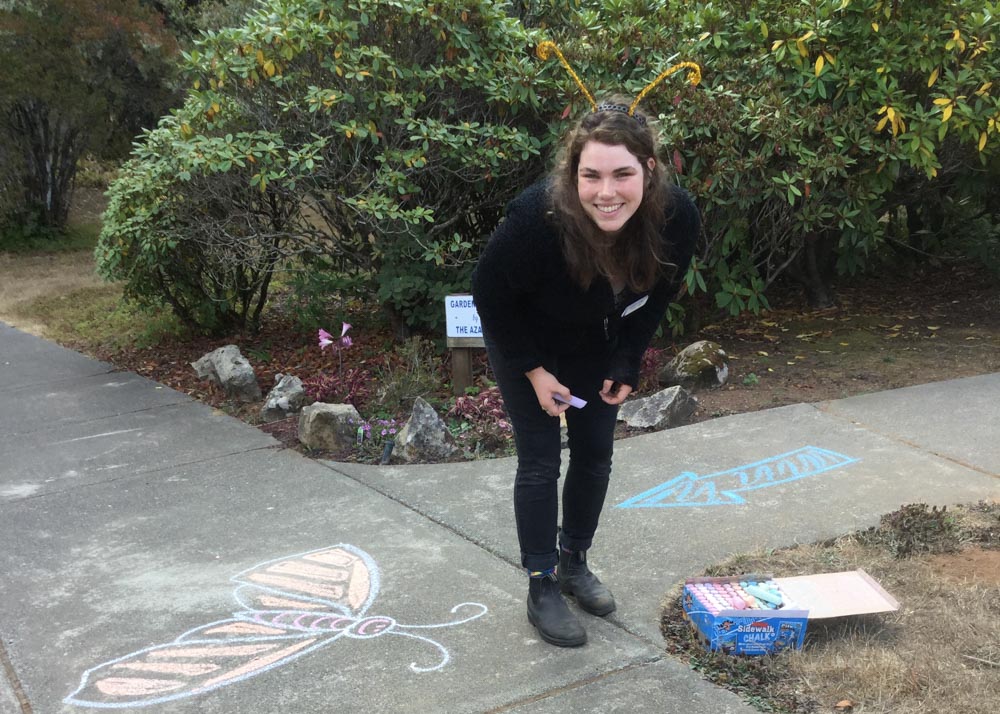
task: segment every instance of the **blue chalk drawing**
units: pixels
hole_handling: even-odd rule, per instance
[[[662,484],[618,504],[616,508],[654,508],[685,507],[740,504],[747,502],[740,494],[782,484],[817,475],[858,462],[860,460],[817,447],[807,446],[800,449],[732,469],[703,476],[690,472],[685,472]]]

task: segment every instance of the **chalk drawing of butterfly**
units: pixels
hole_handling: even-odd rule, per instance
[[[424,625],[403,625],[390,617],[365,615],[379,593],[380,577],[378,566],[366,552],[352,545],[342,544],[258,564],[230,578],[239,585],[232,595],[243,609],[231,617],[189,630],[171,642],[146,648],[91,668],[82,675],[79,688],[64,699],[64,703],[86,707],[119,708],[151,705],[196,695],[236,683],[275,668],[343,638],[368,639],[383,635],[397,635],[427,642],[438,650],[441,659],[432,666],[409,665],[414,672],[427,672],[442,668],[450,661],[450,653],[437,641],[408,631],[456,626],[477,619],[488,611],[484,604],[464,602],[451,609],[452,615],[461,610],[472,613],[447,623]]]

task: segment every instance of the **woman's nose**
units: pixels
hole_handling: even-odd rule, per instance
[[[599,195],[602,196],[614,196],[614,183],[612,179],[605,179],[600,182]]]

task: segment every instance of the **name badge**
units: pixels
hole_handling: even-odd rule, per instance
[[[648,302],[649,296],[647,295],[634,302],[627,306],[622,313],[623,318],[634,312],[642,307]]]

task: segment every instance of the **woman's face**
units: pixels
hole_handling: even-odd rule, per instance
[[[645,173],[639,159],[623,145],[610,145],[588,140],[581,151],[577,175],[578,196],[585,212],[601,230],[613,234],[618,232],[635,213],[642,200],[645,181]],[[647,163],[650,170],[656,165],[651,157]]]

